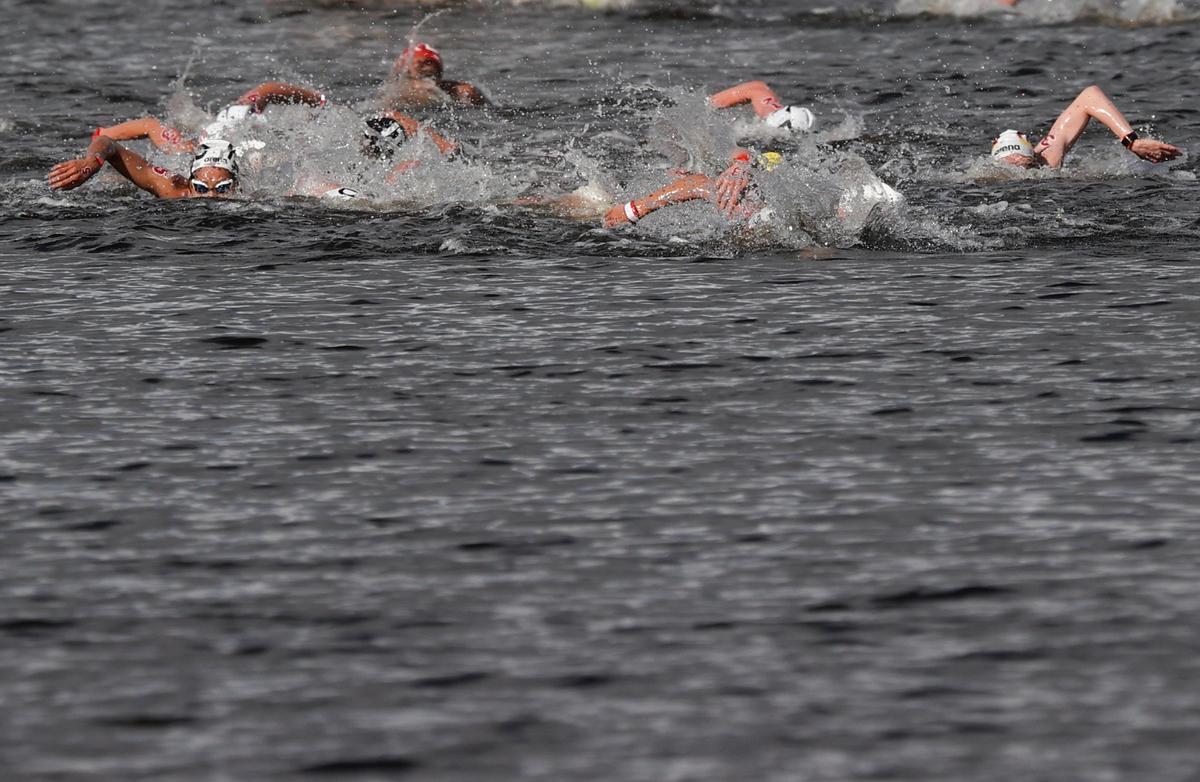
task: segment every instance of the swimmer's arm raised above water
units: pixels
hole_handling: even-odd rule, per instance
[[[1182,150],[1172,145],[1152,139],[1137,139],[1129,122],[1099,87],[1093,85],[1084,89],[1060,115],[1049,132],[1038,143],[1034,151],[1046,165],[1056,168],[1061,166],[1064,158],[1083,133],[1092,118],[1107,126],[1137,157],[1156,163],[1167,161],[1178,157]]]
[[[105,135],[97,135],[92,141],[82,158],[66,161],[53,167],[49,175],[49,183],[52,190],[66,190],[78,187],[97,174],[106,162],[126,178],[140,188],[160,198],[178,198],[186,196],[189,191],[189,184],[186,178],[153,166],[138,154],[124,147]]]
[[[103,135],[116,141],[148,139],[159,149],[170,154],[190,153],[194,151],[194,142],[184,137],[179,130],[163,124],[155,117],[143,117],[108,127],[97,128],[92,137]]]
[[[252,107],[255,112],[261,112],[268,104],[291,104],[300,103],[317,107],[325,105],[327,98],[320,92],[288,83],[278,82],[268,82],[259,85],[246,92],[235,101],[235,105],[247,105]]]
[[[765,118],[774,112],[784,107],[779,97],[764,81],[750,81],[722,90],[709,98],[710,105],[718,109],[723,109],[749,102],[759,118]]]

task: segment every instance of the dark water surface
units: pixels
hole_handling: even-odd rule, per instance
[[[5,780],[812,780],[1195,781],[1200,709],[1198,487],[1200,258],[1195,157],[1158,169],[1134,161],[1101,129],[1089,133],[1062,174],[998,180],[983,159],[997,129],[1043,127],[1084,84],[1104,85],[1138,128],[1192,149],[1200,138],[1200,30],[1192,7],[1178,3],[1028,4],[1020,15],[894,14],[886,3],[610,3],[608,12],[548,3],[452,5],[423,28],[457,76],[479,82],[499,107],[429,116],[471,146],[471,156],[366,204],[340,209],[259,190],[244,203],[158,203],[108,177],[61,195],[43,184],[49,166],[82,150],[92,127],[135,116],[216,108],[256,82],[280,77],[316,85],[344,104],[368,100],[422,9],[373,3],[368,11],[285,0],[265,4],[9,2],[3,40],[0,180],[0,759]],[[623,197],[667,180],[651,135],[697,92],[758,76],[859,132],[802,152],[837,176],[853,155],[906,195],[908,207],[829,247],[739,240],[699,206],[619,232],[503,205],[517,195],[571,190],[599,169]],[[330,138],[277,118],[300,172]]]

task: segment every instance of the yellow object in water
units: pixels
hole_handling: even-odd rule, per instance
[[[784,159],[780,153],[772,151],[762,153],[757,156],[757,162],[759,166],[769,172],[782,163]]]

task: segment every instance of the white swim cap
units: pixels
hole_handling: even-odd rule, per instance
[[[1015,154],[1030,158],[1034,157],[1033,146],[1025,135],[1014,129],[1007,129],[1000,134],[993,144],[991,150],[991,157],[998,160],[1010,155]]]
[[[389,116],[380,116],[367,119],[363,127],[363,137],[364,151],[378,157],[391,157],[396,147],[408,138],[408,133],[402,125]]]
[[[213,137],[219,138],[225,136],[252,115],[253,106],[244,104],[235,104],[222,109],[216,116],[213,122],[206,126],[202,132],[202,138]]]
[[[785,106],[764,118],[764,122],[770,127],[800,131],[810,130],[815,124],[815,118],[813,114],[807,107]]]
[[[237,175],[236,151],[230,142],[217,139],[207,139],[199,144],[196,149],[190,171],[193,175],[200,169],[211,167],[227,170],[235,176]]]

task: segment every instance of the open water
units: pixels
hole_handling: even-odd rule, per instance
[[[1134,160],[1101,128],[1089,132],[1061,172],[1004,176],[985,156],[1000,129],[1042,130],[1082,86],[1101,84],[1140,130],[1192,149],[1200,142],[1200,21],[1187,3],[1029,1],[1003,14],[982,2],[552,2],[408,3],[6,1],[0,37],[0,653],[0,765],[18,782],[326,780],[724,781],[1196,781],[1200,724],[1200,482],[1200,241],[1195,154],[1159,168]],[[267,157],[239,202],[156,202],[107,174],[70,193],[50,193],[44,176],[53,163],[79,154],[95,126],[151,113],[191,127],[254,84],[274,78],[325,89],[335,108],[269,110]],[[700,205],[665,211],[621,231],[509,204],[590,184],[619,200],[664,184],[671,155],[715,160],[752,127],[745,112],[705,112],[703,94],[760,77],[822,121],[762,187],[785,222],[774,234],[747,239]],[[448,75],[480,84],[496,107],[424,114],[469,151],[386,187],[347,143],[412,26],[436,10],[420,32],[446,56]],[[835,221],[837,194],[878,177],[906,195],[903,209]],[[296,180],[324,175],[365,189],[370,199],[338,206],[285,195]]]

